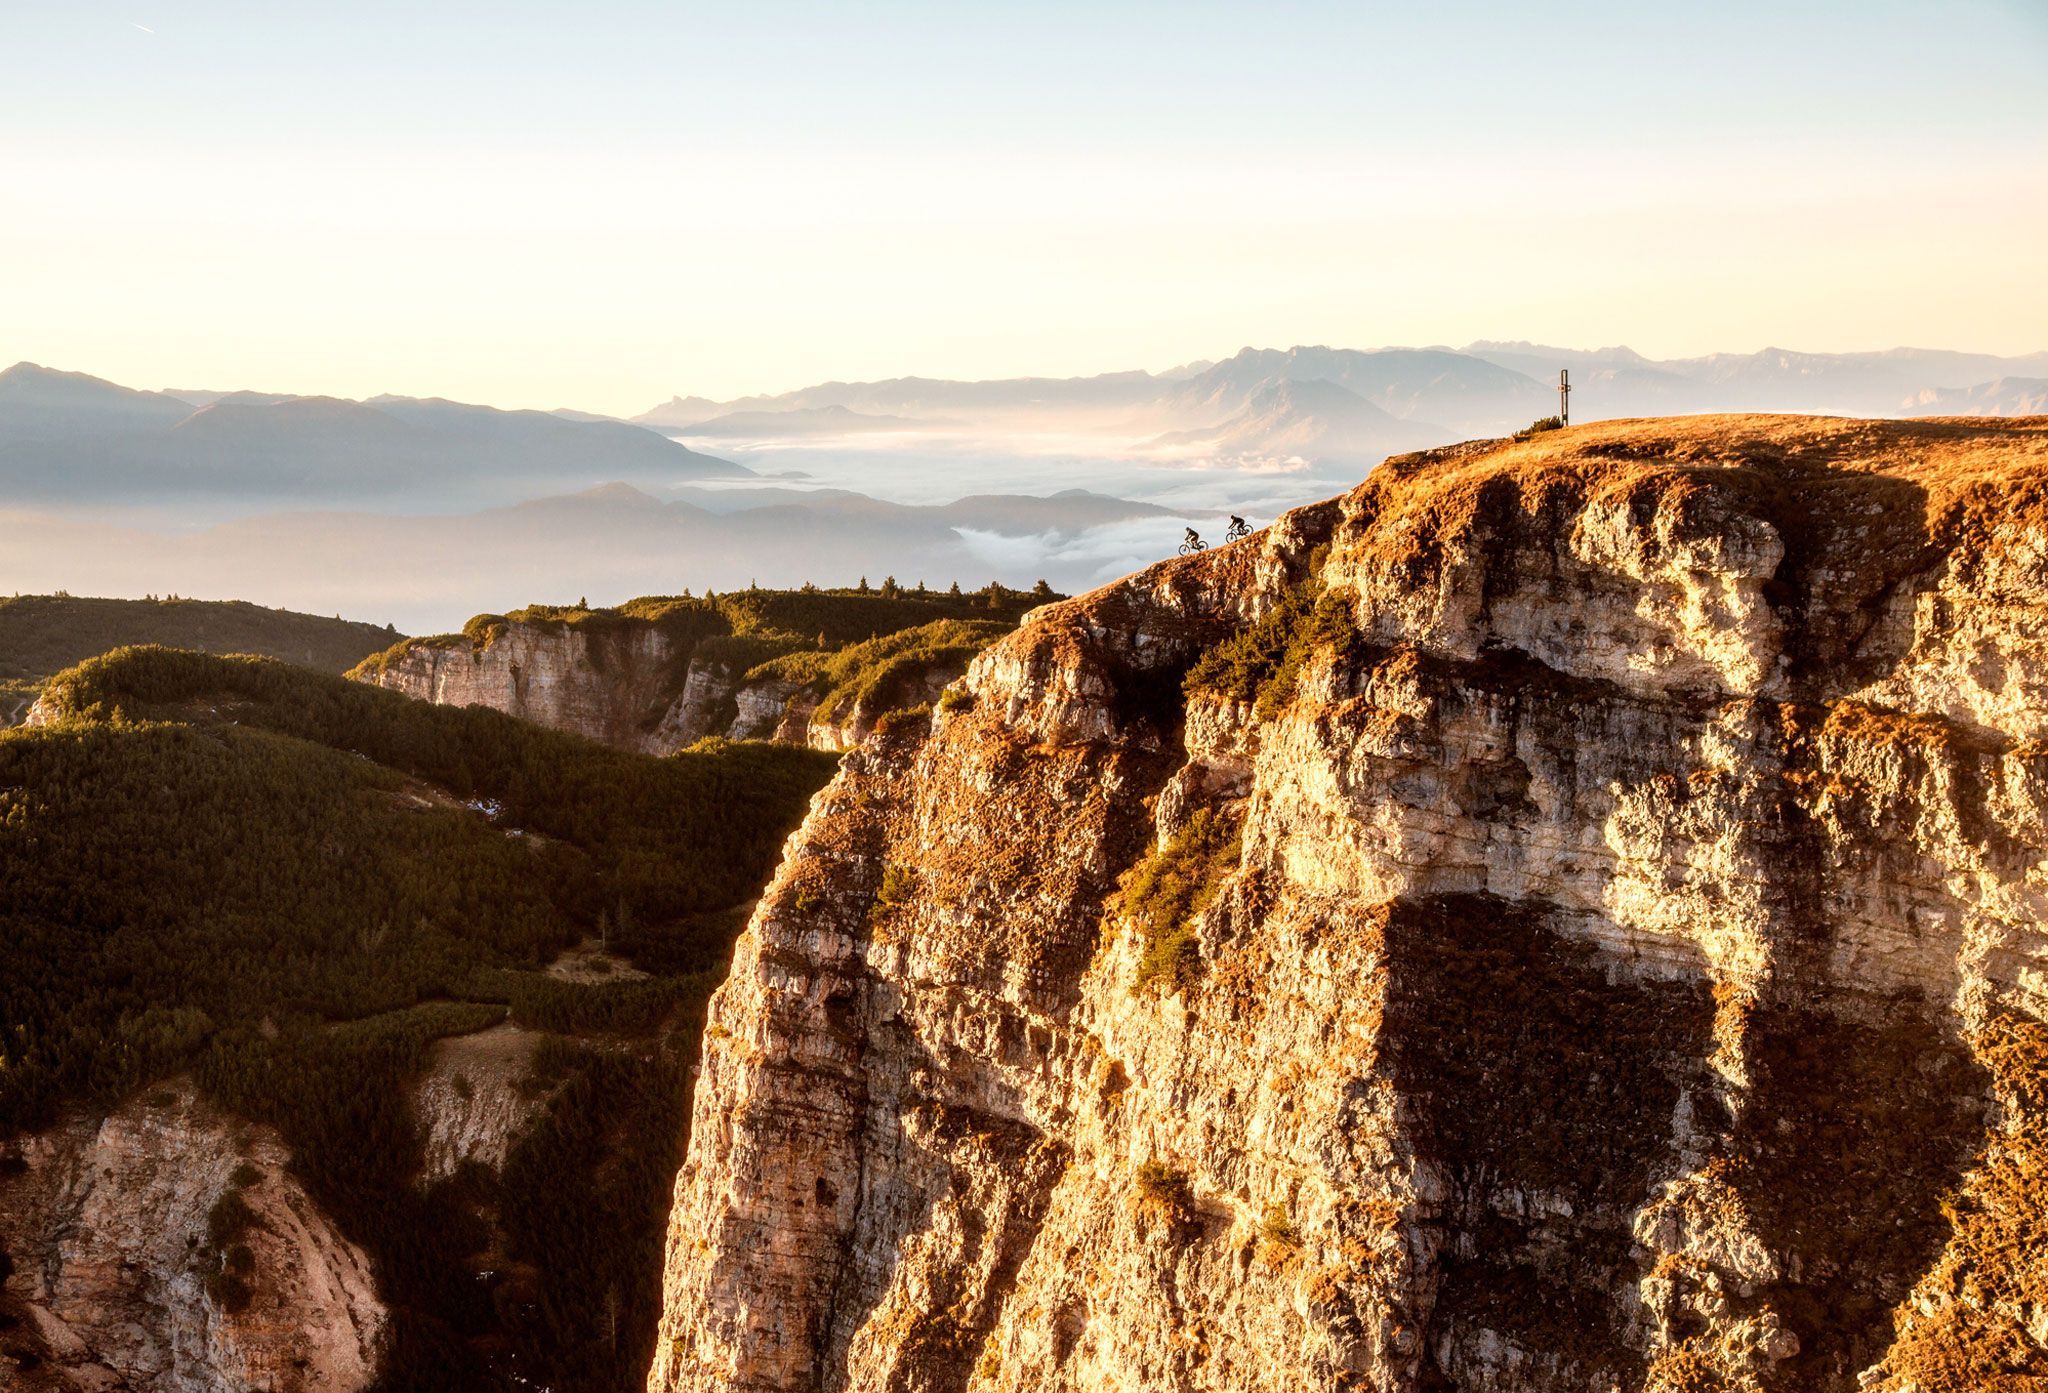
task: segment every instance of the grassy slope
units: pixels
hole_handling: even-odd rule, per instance
[[[976,654],[1015,627],[1001,620],[942,619],[829,651],[795,651],[757,665],[747,674],[751,678],[773,678],[805,684],[818,698],[818,714],[826,718],[844,717],[859,709],[876,712],[902,708],[918,700],[923,676],[936,668],[963,668]]]
[[[275,662],[143,648],[118,651],[62,674],[49,688],[65,716],[56,726],[0,734],[0,1054],[0,1134],[40,1123],[65,1101],[107,1102],[166,1074],[189,1070],[223,1102],[283,1129],[310,1186],[375,1258],[397,1328],[388,1388],[498,1388],[510,1367],[564,1390],[624,1387],[645,1367],[658,1297],[660,1231],[683,1136],[685,1078],[704,997],[720,975],[737,917],[832,762],[805,750],[714,744],[664,760],[628,755],[484,711],[443,708]],[[474,1174],[421,1193],[412,1184],[421,1148],[407,1087],[428,1042],[500,1021],[507,1013],[565,1037],[542,1052],[546,1117],[498,1179]],[[600,929],[657,977],[650,983],[569,987],[536,972],[556,953]],[[496,1213],[508,1251],[495,1284],[474,1277]]]

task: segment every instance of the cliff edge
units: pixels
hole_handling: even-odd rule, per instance
[[[1296,511],[1250,539],[1043,609],[977,659],[929,725],[884,731],[848,757],[790,844],[710,1012],[688,1157],[677,1186],[652,1390],[1761,1390],[2022,1390],[2047,1375],[2048,936],[2048,420],[1873,422],[1775,416],[1614,422],[1397,458],[1344,498]]]
[[[992,641],[1014,628],[1022,613],[1057,595],[1045,586],[1027,593],[993,584],[976,593],[899,589],[892,578],[879,590],[740,590],[721,597],[644,597],[613,608],[533,606],[504,615],[476,615],[461,633],[408,639],[357,665],[351,677],[441,705],[485,707],[632,752],[665,756],[707,737],[772,741],[830,751],[849,748],[894,713],[925,707]]]

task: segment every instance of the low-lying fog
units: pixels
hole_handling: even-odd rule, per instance
[[[455,629],[470,615],[540,600],[609,603],[648,593],[858,580],[1027,586],[1041,578],[1067,593],[1085,590],[1175,552],[1187,525],[1216,539],[1229,512],[1261,525],[1285,508],[1348,488],[1358,472],[1171,464],[1088,456],[1032,437],[1006,451],[1001,440],[812,442],[726,451],[763,477],[613,485],[488,508],[426,513],[392,498],[385,507],[248,512],[202,501],[99,508],[80,502],[0,510],[8,544],[0,558],[0,590],[118,595],[162,594],[247,598],[275,606],[366,619],[416,633]]]
[[[1175,552],[1188,525],[1215,539],[1232,512],[1262,526],[1286,508],[1344,491],[1389,453],[1507,432],[1557,409],[1557,368],[1572,370],[1574,420],[1709,410],[1797,410],[1859,415],[2029,412],[2048,399],[2048,353],[2021,359],[1916,350],[1822,356],[1778,351],[1654,362],[1621,348],[1585,352],[1526,344],[1472,344],[1463,349],[1248,349],[1222,361],[1088,378],[834,383],[724,403],[680,396],[627,422],[578,412],[509,411],[406,396],[357,401],[239,391],[146,391],[26,363],[0,373],[0,591],[236,598],[431,632],[534,601],[613,603],[639,594],[854,581],[1026,586],[1042,578],[1064,591],[1081,591]]]

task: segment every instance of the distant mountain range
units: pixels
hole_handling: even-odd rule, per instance
[[[689,426],[689,435],[702,438],[757,438],[781,436],[836,435],[923,429],[953,424],[945,420],[925,420],[855,411],[845,406],[835,405],[782,411],[743,410],[725,413]]]
[[[1917,397],[1926,392],[1962,388],[2013,375],[2048,376],[2048,352],[2016,357],[1906,348],[1847,354],[1808,353],[1774,348],[1746,354],[1714,354],[1696,358],[1652,361],[1624,347],[1585,352],[1520,343],[1477,343],[1464,351],[1553,383],[1558,367],[1573,369],[1573,418],[1584,419],[1706,411],[1780,412],[1890,417],[1914,414]]]
[[[2008,400],[1988,388],[2020,379],[2007,411],[2026,410],[2026,381],[2048,377],[2048,352],[2015,358],[1937,350],[1903,349],[1841,355],[1774,350],[1658,361],[1624,347],[1583,350],[1520,342],[1479,341],[1461,348],[1247,348],[1219,362],[1193,362],[1163,373],[1125,372],[1066,379],[1026,378],[968,382],[912,377],[862,383],[832,382],[780,394],[721,401],[680,396],[634,420],[687,437],[765,438],[850,431],[862,419],[885,419],[892,430],[940,429],[939,416],[981,427],[1122,432],[1134,444],[1213,453],[1216,458],[1353,462],[1416,445],[1502,434],[1555,411],[1558,370],[1572,371],[1574,420],[1722,411],[1894,416],[1922,412],[1934,394],[1972,389],[1982,403]]]
[[[187,595],[257,594],[313,612],[366,614],[416,633],[446,629],[519,593],[615,599],[692,587],[796,586],[817,577],[850,583],[860,576],[976,586],[993,579],[1026,587],[1043,575],[1061,589],[1082,589],[1170,552],[1187,520],[1207,525],[1206,516],[1074,489],[1045,496],[983,494],[931,506],[903,505],[841,490],[682,488],[668,501],[623,483],[475,511],[421,515],[386,511],[295,509],[246,517],[197,530],[141,527],[66,512],[5,512],[8,545],[0,554],[0,582],[27,592],[74,588],[140,595],[171,584]]]
[[[2048,352],[2013,358],[1917,348],[1827,355],[1777,349],[1657,361],[1622,346],[1587,350],[1509,341],[1478,341],[1459,348],[1246,348],[1220,361],[1192,361],[1166,371],[972,381],[911,377],[827,384],[722,402],[682,395],[628,422],[571,410],[529,411],[389,395],[360,400],[223,390],[140,391],[86,375],[22,363],[0,372],[0,503],[264,507],[483,508],[620,481],[665,497],[690,482],[751,475],[719,454],[860,444],[916,456],[919,434],[995,439],[1016,432],[1074,436],[1096,456],[1257,469],[1301,464],[1360,469],[1395,451],[1509,432],[1556,410],[1556,372],[1571,369],[1574,420],[1706,412],[1799,412],[1886,416],[1939,413],[2019,414],[2043,411]]]
[[[572,410],[515,411],[414,397],[341,398],[222,390],[144,391],[24,363],[0,373],[0,590],[240,595],[315,613],[359,612],[416,631],[443,628],[512,594],[611,597],[710,586],[875,580],[1033,583],[1077,592],[1171,552],[1188,523],[1210,533],[1224,511],[1265,521],[1287,507],[1332,493],[1391,453],[1512,431],[1556,410],[1556,371],[1570,368],[1574,420],[1728,410],[1892,415],[2048,413],[2048,353],[2015,358],[1909,349],[1859,354],[1767,352],[1655,361],[1624,347],[1581,350],[1518,342],[1476,342],[1460,348],[1254,348],[1161,371],[971,382],[926,378],[831,384],[722,402],[685,395],[631,423]]]
[[[2048,378],[2014,378],[2008,377],[1966,388],[1925,390],[1908,401],[1908,415],[2021,416],[2048,414]]]
[[[938,417],[955,417],[987,423],[1081,413],[1122,414],[1155,400],[1168,380],[1141,370],[1078,378],[1032,378],[968,381],[907,377],[867,383],[830,382],[775,395],[756,395],[717,403],[701,397],[679,397],[631,419],[640,425],[680,430],[731,412],[787,412],[835,407],[875,415],[895,415],[925,421]]]
[[[1554,398],[1551,391],[1527,376],[1470,355],[1435,349],[1346,350],[1298,346],[1289,350],[1247,349],[1175,387],[1167,398],[1172,409],[1187,415],[1237,414],[1271,385],[1321,383],[1339,387],[1394,419],[1428,424],[1428,434],[1441,441],[1447,433],[1495,434],[1525,425]],[[1296,411],[1329,409],[1329,394],[1319,394],[1315,401],[1298,403]],[[1274,423],[1284,429],[1290,424],[1285,416],[1275,416]]]
[[[1441,442],[1447,433],[1440,427],[1401,420],[1335,381],[1281,378],[1262,378],[1247,392],[1233,382],[1210,385],[1198,378],[1187,390],[1204,389],[1205,403],[1242,400],[1242,407],[1211,428],[1166,432],[1152,443],[1165,450],[1192,449],[1209,458],[1228,462],[1373,461],[1392,453]]]
[[[685,480],[748,475],[742,466],[697,453],[649,429],[613,420],[577,420],[541,411],[508,411],[441,400],[383,396],[364,401],[245,392],[148,393],[81,374],[22,363],[0,372],[0,496],[10,501],[144,503],[199,497],[229,497],[238,502],[325,504],[398,496],[453,503],[508,500],[609,478],[666,486]]]

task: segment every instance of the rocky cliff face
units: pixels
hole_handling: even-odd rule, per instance
[[[594,631],[561,624],[507,623],[487,640],[411,644],[384,666],[370,665],[360,672],[366,681],[440,704],[485,706],[622,748],[647,753],[669,753],[706,735],[722,733],[730,718],[720,708],[733,697],[739,675],[715,664],[692,664],[689,644],[654,624],[621,624]]]
[[[352,1393],[371,1384],[386,1318],[364,1254],[340,1235],[287,1169],[289,1154],[270,1130],[240,1122],[197,1099],[188,1084],[159,1088],[101,1119],[80,1119],[6,1145],[0,1156],[0,1388],[67,1393],[125,1389],[188,1393],[261,1388],[276,1393]]]
[[[666,631],[657,623],[625,620],[592,632],[566,624],[509,620],[495,627],[486,640],[415,641],[391,658],[366,665],[355,674],[363,680],[439,704],[484,706],[626,750],[667,755],[709,736],[776,741],[829,751],[848,749],[867,736],[887,710],[907,703],[902,693],[885,702],[856,703],[817,719],[818,696],[802,684],[773,677],[748,678],[747,667],[720,652],[698,653],[691,637]],[[962,666],[943,662],[918,677],[929,698],[961,674]]]
[[[928,730],[892,729],[851,754],[796,836],[713,1005],[669,1242],[666,1311],[651,1390],[1760,1390],[2021,1390],[2048,1376],[2048,1028],[2048,424],[1711,418],[1597,426],[1392,460],[1349,496],[1289,515],[1261,535],[1047,609],[980,658]]]

